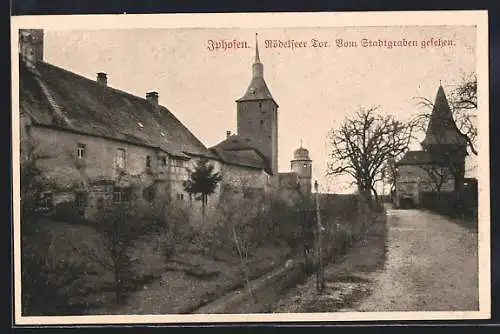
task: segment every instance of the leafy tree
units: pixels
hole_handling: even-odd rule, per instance
[[[211,164],[209,164],[207,159],[199,159],[193,171],[188,168],[189,175],[189,179],[185,180],[183,185],[186,192],[187,192],[191,195],[199,195],[202,203],[202,211],[204,217],[205,211],[206,205],[208,201],[208,196],[214,193],[216,189],[217,185],[222,179],[222,175],[218,172],[214,172],[214,166]]]

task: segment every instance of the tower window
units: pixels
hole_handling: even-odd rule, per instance
[[[259,102],[259,108],[262,108],[262,102]]]
[[[77,158],[81,160],[85,159],[86,154],[86,145],[84,144],[78,144],[77,149]]]
[[[309,166],[306,164],[304,164],[304,168],[307,168]]]
[[[151,158],[150,156],[146,156],[146,168],[151,168]]]

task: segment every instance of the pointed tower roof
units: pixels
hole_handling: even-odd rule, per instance
[[[256,33],[255,50],[255,63],[257,64],[261,63],[260,61],[258,45],[258,34]]]
[[[256,34],[255,59],[253,66],[252,64],[253,73],[252,80],[243,97],[237,100],[237,102],[245,101],[258,100],[263,100],[268,99],[272,100],[276,103],[273,98],[271,93],[264,79],[263,74],[263,65],[260,60],[258,45],[258,34]]]
[[[421,144],[425,147],[429,145],[466,145],[465,135],[460,132],[456,125],[447,99],[443,88],[440,84],[436,97],[432,112],[430,118],[425,137]]]

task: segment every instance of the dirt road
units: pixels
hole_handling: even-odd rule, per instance
[[[415,210],[388,210],[388,231],[386,264],[383,270],[372,276],[374,286],[371,294],[353,307],[354,311],[471,311],[478,310],[478,262],[477,251],[478,247],[477,232],[472,229],[461,226],[439,215]]]
[[[363,311],[371,312],[386,311],[471,311],[478,310],[478,281],[477,232],[473,229],[459,224],[439,215],[416,210],[397,210],[387,209],[387,223],[374,225],[363,240],[353,247],[342,263],[331,264],[325,269],[326,287],[322,293],[315,290],[314,278],[310,278],[306,283],[289,291],[276,305],[275,312],[314,312]]]

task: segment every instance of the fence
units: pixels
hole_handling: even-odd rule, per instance
[[[421,193],[421,207],[422,207],[437,213],[452,217],[460,217],[464,218],[477,219],[478,198],[477,187],[477,181],[469,181],[465,182],[463,187],[460,192],[442,192],[439,194],[435,192],[427,192]]]
[[[322,229],[321,234],[321,239],[323,250],[324,261],[327,262],[345,253],[353,242],[361,238],[367,226],[366,224],[372,220],[374,211],[364,212],[359,205],[357,195],[334,195],[327,199],[320,199],[320,213]],[[314,234],[317,229],[317,210],[313,207],[300,210],[296,212],[296,218],[299,222],[302,228],[304,252],[306,253],[306,264],[311,271],[314,266]]]

